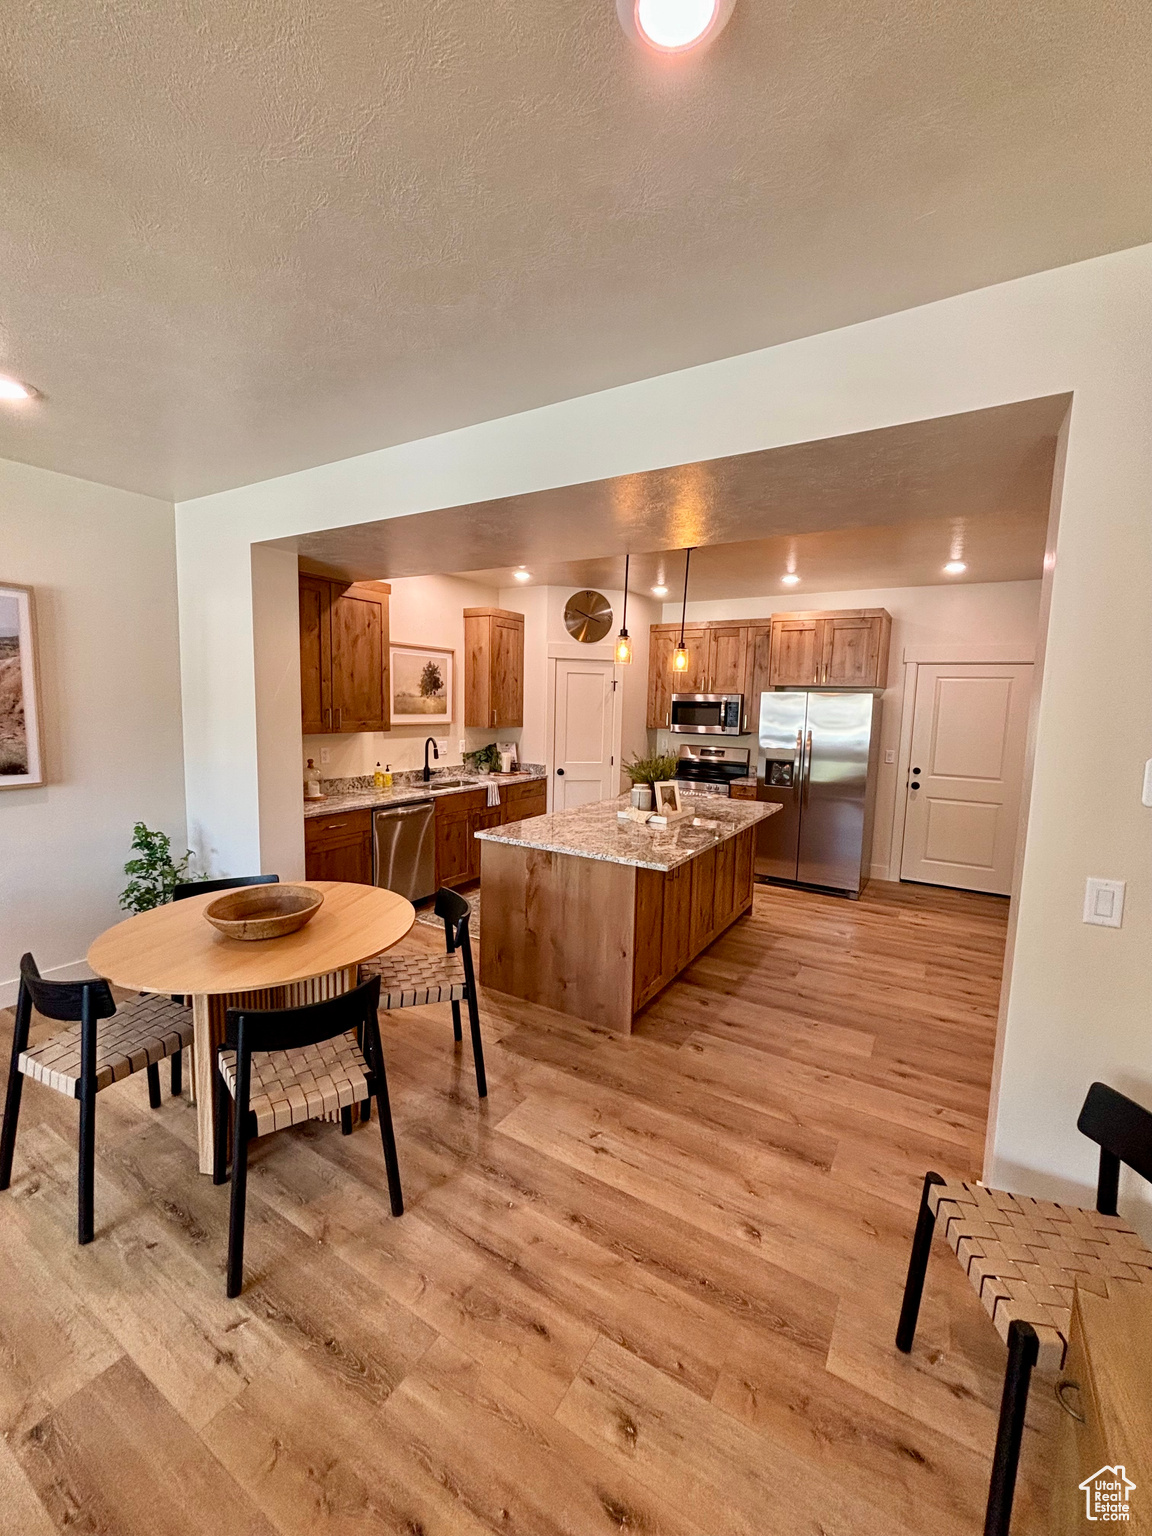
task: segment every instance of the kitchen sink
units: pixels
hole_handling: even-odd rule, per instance
[[[474,779],[453,778],[449,779],[437,779],[430,782],[428,788],[432,792],[439,790],[456,789],[475,786],[480,782]]]

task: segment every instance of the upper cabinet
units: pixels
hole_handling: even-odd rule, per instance
[[[849,610],[781,615],[772,618],[769,687],[833,687],[882,688],[886,687],[891,627],[890,614],[879,610]]]
[[[740,622],[716,621],[685,626],[684,635],[690,658],[688,671],[677,674],[671,667],[680,632],[678,624],[651,626],[647,724],[650,729],[668,728],[672,693],[744,694],[747,720],[754,715],[759,694],[772,687],[830,687],[885,688],[887,680],[891,619],[886,611],[878,609],[783,614]]]
[[[380,582],[347,584],[301,573],[299,584],[302,726],[305,735],[389,730],[388,652],[389,642],[388,584]]]
[[[464,611],[465,651],[465,726],[487,730],[523,726],[524,668],[524,615],[499,608],[468,608]]]

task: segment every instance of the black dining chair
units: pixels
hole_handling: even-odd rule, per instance
[[[1106,1295],[1108,1284],[1140,1284],[1152,1298],[1152,1254],[1129,1224],[1116,1214],[1120,1163],[1152,1182],[1152,1112],[1099,1081],[1090,1085],[1076,1128],[1101,1148],[1095,1210],[1033,1199],[966,1183],[948,1183],[937,1172],[926,1172],[896,1338],[897,1349],[908,1354],[912,1349],[934,1230],[939,1223],[1009,1350],[984,1526],[985,1536],[1008,1536],[1030,1382],[1034,1369],[1057,1370],[1065,1363],[1074,1287]]]
[[[279,876],[275,874],[261,874],[256,876],[233,877],[177,883],[174,887],[172,901],[178,901],[192,897],[242,887],[279,883]]]
[[[239,1296],[243,1282],[244,1231],[249,1140],[255,1137],[339,1112],[343,1133],[351,1133],[353,1108],[374,1096],[377,1104],[392,1214],[403,1214],[403,1198],[378,1025],[379,979],[373,978],[353,990],[329,1000],[303,1007],[273,1010],[230,1009],[227,1013],[225,1042],[217,1051],[213,1104],[215,1153],[213,1181],[222,1185],[227,1177],[228,1107],[233,1106],[233,1147],[227,1271],[227,1296]]]
[[[20,980],[0,1146],[0,1191],[9,1188],[24,1077],[29,1077],[79,1102],[78,1242],[83,1245],[92,1241],[96,1094],[142,1068],[146,1070],[151,1108],[161,1107],[158,1062],[169,1056],[173,1064],[173,1093],[178,1092],[180,1053],[192,1043],[193,1027],[188,1012],[168,998],[144,994],[117,1007],[106,979],[56,983],[42,978],[31,954],[25,954],[20,961]],[[28,1038],[33,1007],[41,1015],[73,1026],[30,1048]]]
[[[385,953],[361,963],[360,978],[378,977],[381,987],[380,1006],[387,1010],[445,1002],[451,1003],[455,1041],[462,1041],[460,1003],[467,1002],[478,1096],[487,1097],[486,1077],[477,998],[477,990],[469,930],[470,906],[464,898],[449,888],[440,888],[435,897],[434,912],[445,923],[446,955]]]

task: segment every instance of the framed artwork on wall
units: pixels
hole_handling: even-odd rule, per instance
[[[391,645],[389,677],[391,720],[392,726],[408,724],[433,726],[450,724],[453,720],[454,650],[404,645]]]
[[[41,741],[33,590],[28,586],[0,583],[0,789],[36,786],[44,783]]]

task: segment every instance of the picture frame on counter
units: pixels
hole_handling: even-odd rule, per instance
[[[41,737],[41,714],[39,692],[34,595],[31,586],[0,582],[0,789],[42,786],[45,782]]]
[[[659,781],[653,784],[655,814],[663,816],[679,815],[682,810],[679,781]]]
[[[453,722],[455,650],[435,647],[394,644],[389,647],[390,720],[392,725],[447,725]]]

